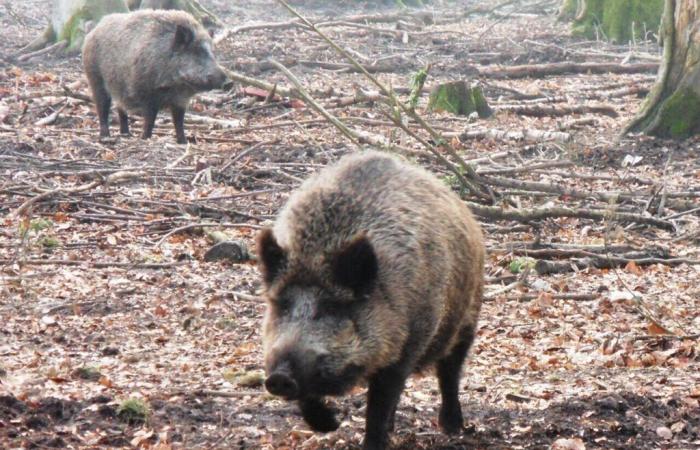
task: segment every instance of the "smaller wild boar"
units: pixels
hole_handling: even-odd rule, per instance
[[[222,87],[227,80],[224,70],[217,64],[212,53],[211,38],[203,27],[189,14],[181,11],[141,10],[136,12],[106,15],[86,37],[83,49],[83,63],[96,106],[100,124],[100,137],[109,137],[109,112],[112,100],[116,103],[119,118],[121,134],[129,135],[128,112],[136,112],[143,115],[144,123],[142,138],[151,137],[156,117],[161,108],[170,108],[178,143],[186,143],[184,128],[184,114],[190,99],[195,93]]]
[[[445,184],[424,170],[384,153],[373,151],[347,156],[308,180],[289,199],[272,228],[263,229],[258,236],[257,246],[267,301],[263,330],[267,391],[298,402],[304,419],[316,431],[330,431],[339,427],[332,410],[324,403],[323,397],[344,394],[363,379],[369,382],[364,449],[372,450],[386,449],[401,391],[409,374],[435,364],[442,398],[438,421],[445,432],[456,433],[464,427],[458,393],[462,365],[474,338],[483,287],[484,244],[480,228],[463,202]]]

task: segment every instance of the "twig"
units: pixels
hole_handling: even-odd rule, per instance
[[[54,124],[57,120],[60,114],[65,108],[67,106],[64,102],[61,106],[49,115],[43,118],[36,121],[35,124],[37,126],[43,126],[50,125]]]
[[[33,52],[23,54],[17,57],[17,61],[23,62],[36,57],[41,56],[45,54],[64,49],[68,44],[68,40],[63,40],[49,46]]]
[[[299,94],[305,102],[309,103],[314,109],[332,124],[355,145],[360,146],[363,139],[354,131],[350,129],[313,99],[304,89],[301,83],[292,72],[275,60],[269,60],[273,65],[282,72],[283,72],[296,88]]]
[[[467,164],[437,131],[428,124],[411,108],[397,98],[393,90],[389,89],[370,73],[348,52],[337,44],[324,33],[320,29],[299,13],[284,0],[277,1],[323,39],[335,50],[343,56],[380,90],[385,96],[391,99],[394,107],[409,116],[428,132],[435,142],[459,163],[462,170],[458,169],[448,160],[432,145],[424,140],[418,140],[449,169],[456,175],[465,188],[483,199],[492,200],[492,196],[483,190],[478,184],[479,178],[472,167]],[[388,117],[405,131],[409,129],[391,113]],[[416,137],[414,132],[411,137]]]
[[[167,233],[156,242],[153,247],[156,248],[160,246],[163,242],[173,235],[187,230],[198,228],[211,227],[234,228],[249,228],[258,229],[263,228],[257,225],[242,223],[194,223],[175,228]]]
[[[594,293],[564,293],[566,294],[558,293],[544,293],[534,294],[528,293],[517,296],[507,297],[508,302],[509,300],[517,301],[526,301],[533,300],[538,298],[542,295],[546,295],[548,298],[560,300],[588,301],[595,300],[600,297],[600,294]]]

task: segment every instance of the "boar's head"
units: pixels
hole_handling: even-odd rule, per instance
[[[327,395],[342,395],[370,372],[380,360],[391,359],[389,341],[400,340],[400,336],[391,336],[395,328],[384,324],[391,316],[388,304],[377,293],[380,289],[378,257],[366,233],[360,233],[328,254],[305,261],[309,257],[292,254],[279,245],[271,229],[265,229],[258,235],[258,253],[268,301],[263,334],[267,378],[264,384],[269,392],[290,399],[318,398]]]
[[[192,93],[214,89],[222,88],[228,79],[224,71],[216,61],[212,51],[212,40],[202,26],[195,28],[185,25],[178,24],[175,29],[170,42],[170,57],[166,63],[169,67],[163,68],[163,72],[166,79],[164,84],[168,87],[178,87],[191,91]]]

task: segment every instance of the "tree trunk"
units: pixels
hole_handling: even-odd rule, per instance
[[[51,17],[49,24],[42,34],[29,44],[20,50],[15,56],[19,56],[34,52],[56,42],[66,41],[66,52],[73,53],[80,52],[85,34],[106,14],[127,12],[138,8],[171,9],[180,9],[188,12],[207,27],[220,27],[221,23],[216,16],[201,6],[197,0],[52,0]]]
[[[574,20],[573,33],[590,38],[597,38],[619,43],[651,38],[657,31],[663,9],[664,0],[563,0],[559,15],[560,20]]]
[[[683,138],[700,133],[700,55],[700,2],[696,0],[666,0],[661,30],[661,36],[664,46],[663,58],[656,83],[635,119],[625,128],[624,132],[639,131],[660,137]]]

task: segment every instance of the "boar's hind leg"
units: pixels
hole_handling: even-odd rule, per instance
[[[129,120],[127,112],[122,108],[117,109],[118,113],[120,126],[120,134],[126,136],[130,136],[129,125]]]
[[[173,106],[171,109],[173,123],[175,128],[176,134],[176,140],[178,144],[186,144],[187,142],[185,135],[184,128],[184,121],[185,109],[181,107],[177,106]]]
[[[437,374],[442,398],[442,402],[439,415],[439,423],[445,433],[452,434],[460,432],[463,426],[463,418],[458,397],[459,385],[463,363],[474,338],[474,331],[471,326],[462,330],[461,335],[461,340],[455,345],[450,354],[437,362]]]
[[[145,108],[144,115],[144,123],[142,135],[142,139],[147,139],[151,137],[155,122],[158,112],[158,107],[154,105],[149,105]]]
[[[387,448],[388,440],[388,434],[393,425],[396,409],[408,375],[406,371],[396,367],[390,367],[381,370],[371,377],[369,385],[367,410],[366,415],[366,431],[364,443],[364,450],[383,450]]]
[[[310,427],[316,431],[323,432],[328,432],[336,430],[339,426],[339,424],[335,418],[335,414],[333,410],[326,406],[320,398],[307,398],[299,401],[300,408],[304,419]]]

